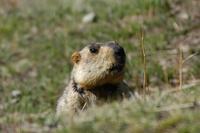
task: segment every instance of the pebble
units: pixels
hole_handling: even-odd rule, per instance
[[[13,90],[11,93],[12,97],[19,97],[21,95],[21,91],[17,90]]]
[[[180,12],[178,15],[178,17],[182,20],[188,20],[189,19],[189,15],[185,12]]]
[[[94,21],[96,17],[96,14],[93,12],[91,12],[87,14],[82,18],[82,22],[85,23],[95,22]]]

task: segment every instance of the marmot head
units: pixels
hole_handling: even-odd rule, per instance
[[[108,42],[104,44],[98,43],[94,43],[87,46],[80,51],[78,52],[74,52],[72,55],[72,61],[74,65],[72,75],[73,80],[78,84],[84,89],[89,89],[106,84],[115,84],[120,83],[123,79],[126,56],[123,48],[116,42]]]

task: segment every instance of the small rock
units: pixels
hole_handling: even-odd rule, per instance
[[[93,12],[87,14],[83,17],[82,21],[83,23],[87,23],[94,22],[96,17],[96,14]]]
[[[17,90],[13,90],[11,93],[12,97],[17,97],[21,96],[21,91]]]
[[[189,15],[185,12],[180,12],[178,15],[178,16],[181,20],[185,20],[189,19]]]

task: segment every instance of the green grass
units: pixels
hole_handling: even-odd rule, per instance
[[[172,63],[168,60],[177,58],[177,55],[171,55],[164,49],[168,48],[169,38],[176,38],[172,25],[173,17],[169,15],[169,6],[166,0],[128,0],[124,1],[116,0],[98,0],[96,1],[90,0],[83,2],[79,0],[72,1],[68,0],[57,0],[59,1],[47,0],[42,1],[36,0],[31,2],[22,1],[18,7],[0,6],[1,11],[0,14],[0,107],[0,131],[6,132],[10,128],[17,132],[24,123],[36,123],[40,127],[46,127],[55,122],[53,117],[55,112],[56,101],[63,91],[65,84],[65,80],[69,78],[72,67],[70,60],[72,52],[81,48],[91,42],[104,42],[112,40],[116,40],[124,47],[127,54],[127,62],[125,78],[131,86],[141,88],[142,72],[142,61],[140,53],[139,38],[140,31],[142,26],[145,32],[144,41],[147,56],[147,70],[149,85],[157,91],[156,87],[163,89],[166,84],[169,86],[175,85],[171,82],[177,79],[176,61]],[[54,128],[50,130],[53,132],[77,132],[85,130],[89,132],[162,132],[166,131],[181,132],[196,132],[200,130],[198,126],[199,122],[199,110],[173,111],[163,118],[158,118],[160,114],[155,112],[154,108],[158,106],[159,94],[152,94],[149,100],[133,101],[127,101],[123,103],[115,103],[101,107],[95,107],[80,115],[80,120],[67,121],[66,127],[61,124],[61,128]],[[188,92],[181,92],[180,98],[175,95],[163,98],[159,105],[167,106],[172,103],[176,104],[199,100],[200,95],[198,86]],[[200,78],[199,62],[198,57],[190,60],[191,66],[189,71],[184,74],[185,82],[189,82],[193,78]],[[82,22],[82,17],[90,12],[94,12],[97,18],[95,22],[84,24]],[[19,97],[13,98],[11,94],[14,90],[18,90],[22,93]],[[166,69],[161,65],[160,60],[165,60],[169,62]]]

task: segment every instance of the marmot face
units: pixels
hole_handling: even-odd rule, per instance
[[[97,43],[91,44],[80,51],[78,52],[74,52],[72,55],[72,61],[74,64],[73,72],[72,73],[72,77],[75,82],[80,85],[81,88],[86,89],[91,89],[98,86],[106,84],[116,84],[122,81],[124,72],[124,69],[126,57],[124,50],[124,49],[115,42],[110,42],[103,44]]]

